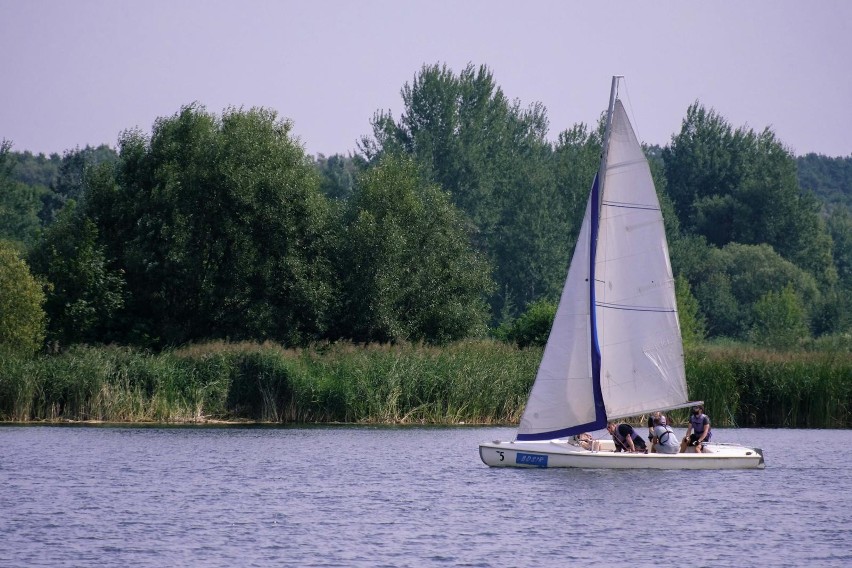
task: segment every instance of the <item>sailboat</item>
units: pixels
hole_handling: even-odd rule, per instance
[[[598,440],[584,448],[575,436],[605,428],[610,421],[696,405],[688,399],[683,351],[672,272],[661,210],[647,161],[618,95],[619,75],[612,80],[600,166],[592,185],[580,231],[554,321],[515,439],[480,443],[481,461],[492,467],[551,467],[658,469],[764,469],[763,450],[730,444],[706,444],[700,454],[692,448],[678,454],[616,452],[612,440]]]

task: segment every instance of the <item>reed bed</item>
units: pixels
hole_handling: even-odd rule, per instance
[[[80,421],[192,423],[212,421],[255,421],[275,423],[323,422],[423,424],[516,424],[519,420],[541,356],[540,348],[521,349],[496,341],[465,341],[447,346],[323,344],[304,349],[286,349],[276,344],[218,342],[189,346],[156,354],[122,347],[76,347],[62,354],[29,358],[0,353],[0,421]],[[714,425],[822,428],[852,427],[852,356],[847,352],[810,352],[780,353],[741,346],[703,346],[688,349],[686,359],[690,397],[703,400]],[[686,421],[686,411],[672,413],[676,421]]]
[[[779,352],[740,345],[718,346],[704,345],[687,351],[686,364],[689,389],[691,397],[704,400],[706,409],[717,426],[746,426],[812,428],[847,428],[852,426],[852,355],[847,351],[813,351]]]
[[[0,359],[0,421],[199,422],[221,420],[246,420],[268,422],[323,422],[449,424],[464,423],[514,423],[520,416],[542,352],[535,349],[521,350],[497,341],[463,342],[441,348],[419,345],[389,345],[356,346],[349,344],[320,345],[298,351],[273,344],[219,342],[185,347],[155,355],[133,349],[77,347],[59,355],[28,359],[9,355]]]

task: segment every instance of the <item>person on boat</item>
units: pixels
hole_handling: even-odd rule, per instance
[[[689,420],[689,425],[687,428],[686,435],[681,444],[681,452],[684,452],[688,446],[693,446],[698,454],[703,452],[703,444],[710,441],[711,435],[711,426],[709,417],[705,414],[703,405],[697,405],[692,407],[692,413]]]
[[[667,416],[659,411],[657,411],[649,415],[648,420],[648,434],[651,447],[650,451],[655,453],[657,441],[654,430],[655,426],[659,425],[666,426],[671,423]]]
[[[666,417],[659,412],[655,412],[652,416],[653,423],[651,440],[652,444],[651,451],[668,454],[677,454],[680,450],[680,443],[671,427],[668,425]]]
[[[581,447],[587,450],[594,451],[598,451],[600,445],[598,441],[594,440],[593,436],[588,433],[582,433],[574,436],[573,440]]]
[[[624,451],[629,452],[647,452],[647,448],[645,440],[628,424],[617,424],[613,422],[607,423],[607,430],[610,434],[615,444],[615,451],[618,452]]]

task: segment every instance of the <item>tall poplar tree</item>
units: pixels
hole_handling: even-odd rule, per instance
[[[372,137],[364,137],[359,147],[363,158],[373,162],[383,154],[402,152],[414,157],[422,176],[449,192],[453,203],[467,214],[474,230],[473,241],[494,263],[497,291],[491,302],[494,313],[516,314],[542,295],[555,296],[564,276],[564,265],[556,260],[565,256],[565,225],[560,213],[564,210],[550,164],[552,149],[546,138],[548,123],[544,107],[537,103],[523,109],[518,101],[510,101],[496,84],[490,70],[484,66],[476,67],[470,64],[457,75],[444,65],[426,65],[402,90],[403,114],[396,121],[389,112],[379,112],[374,116]]]

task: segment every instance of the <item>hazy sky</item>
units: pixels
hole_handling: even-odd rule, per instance
[[[182,106],[196,101],[218,115],[226,107],[268,107],[294,122],[294,131],[310,154],[350,153],[361,135],[371,133],[370,120],[377,109],[389,109],[397,119],[403,110],[399,91],[426,64],[445,63],[457,73],[468,63],[488,65],[506,95],[526,106],[537,101],[546,106],[551,138],[578,122],[594,123],[607,105],[612,74],[626,75],[625,102],[639,136],[645,142],[665,145],[679,129],[688,107],[695,100],[715,109],[733,125],[761,130],[768,126],[796,154],[816,152],[833,156],[852,155],[852,0],[603,1],[341,0],[266,1],[156,0],[0,0],[0,137],[12,141],[14,150],[46,153],[105,143],[115,146],[121,130],[137,127],[149,133],[155,118],[175,115]]]

